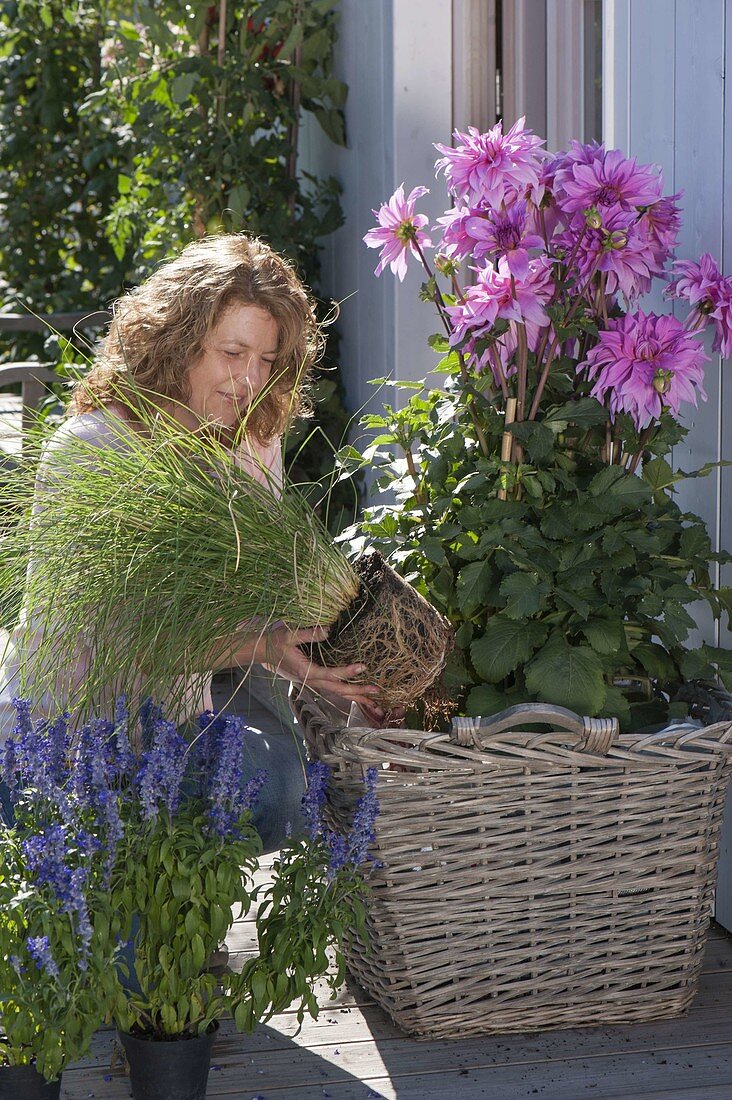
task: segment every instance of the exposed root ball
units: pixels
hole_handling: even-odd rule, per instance
[[[452,645],[453,631],[450,623],[407,582],[394,571],[377,551],[355,562],[361,583],[357,599],[334,623],[325,642],[313,648],[313,658],[323,665],[333,666],[360,663],[367,667],[362,679],[380,689],[378,702],[388,710],[411,705],[439,676]]]

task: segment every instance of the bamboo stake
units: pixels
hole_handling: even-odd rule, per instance
[[[505,465],[510,463],[514,440],[513,435],[510,431],[504,430],[501,446],[501,462]],[[511,397],[506,401],[505,424],[506,428],[514,422],[516,418],[517,404],[517,398]],[[507,500],[507,477],[505,468],[501,475],[501,487],[498,493],[498,498],[502,500]]]

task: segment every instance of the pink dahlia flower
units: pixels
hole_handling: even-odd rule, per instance
[[[616,206],[602,212],[602,226],[597,229],[586,227],[583,219],[558,237],[557,241],[565,250],[568,256],[572,254],[582,233],[574,262],[578,270],[580,283],[584,283],[592,272],[606,272],[606,292],[611,295],[621,292],[630,301],[650,290],[653,277],[662,274],[653,249],[646,235],[639,226],[637,214]]]
[[[527,249],[544,247],[542,237],[528,231],[530,227],[527,203],[519,200],[504,210],[488,210],[484,216],[475,216],[468,218],[465,224],[466,231],[475,241],[474,255],[477,260],[486,255],[505,257],[507,267],[516,278],[521,280],[526,279],[529,273],[529,257]]]
[[[480,211],[467,206],[458,206],[445,212],[445,215],[437,219],[437,224],[433,227],[435,232],[441,232],[441,239],[438,246],[439,251],[455,259],[461,259],[472,254],[476,244],[476,239],[467,231],[467,221]]]
[[[651,205],[659,200],[662,194],[662,178],[660,167],[653,165],[638,165],[635,158],[626,158],[620,150],[605,151],[604,146],[592,145],[588,148],[573,142],[573,149],[555,179],[556,196],[561,208],[569,214],[578,213],[592,206],[603,208],[619,206],[624,209]]]
[[[677,202],[682,196],[683,192],[679,192],[673,195],[664,196],[644,211],[639,220],[639,226],[644,233],[653,251],[658,266],[663,268],[672,250],[676,247],[681,226],[681,210]]]
[[[607,398],[612,416],[624,411],[631,416],[638,431],[659,417],[665,406],[678,416],[680,403],[685,400],[697,405],[697,394],[706,399],[703,387],[703,363],[709,359],[698,340],[673,316],[648,314],[639,311],[609,321],[608,328],[599,333],[598,342],[577,369],[586,369],[589,377],[596,381],[591,394],[603,402]]]
[[[490,335],[497,321],[505,320],[526,325],[528,347],[536,349],[541,329],[550,322],[544,306],[553,296],[552,264],[545,256],[529,261],[529,268],[525,279],[519,279],[512,275],[505,258],[499,259],[497,269],[490,265],[478,269],[477,282],[465,289],[464,300],[446,309],[454,330],[449,340],[453,346],[464,345],[473,362],[479,366],[485,365],[487,355],[473,359],[474,340]],[[501,348],[501,358],[505,361],[516,345],[513,324]]]
[[[728,277],[723,280],[723,284],[718,296],[716,307],[711,314],[714,323],[715,333],[713,344],[713,351],[721,353],[724,358],[729,358],[732,354],[732,278]]]
[[[723,286],[724,280],[714,259],[709,253],[704,253],[697,262],[680,260],[674,263],[673,270],[677,277],[670,282],[666,290],[667,296],[688,302],[693,307],[697,307],[703,312],[709,313],[714,309]]]
[[[538,186],[541,160],[538,152],[544,142],[524,127],[525,120],[522,116],[504,135],[501,121],[483,135],[474,127],[469,127],[466,134],[455,129],[453,136],[457,144],[454,148],[439,144],[434,145],[444,156],[436,161],[436,174],[443,170],[451,192],[472,206],[485,205],[497,207]]]
[[[584,144],[572,139],[568,150],[558,152],[543,165],[540,181],[540,186],[542,185],[555,196],[563,194],[563,180],[572,177],[572,170],[574,166],[581,164],[591,164],[604,150],[604,146],[595,141]]]
[[[667,296],[688,302],[696,312],[696,328],[704,327],[711,319],[715,330],[713,350],[722,354],[726,358],[732,354],[732,278],[722,276],[712,255],[705,252],[698,262],[688,261],[677,261],[673,267],[677,276],[668,286],[666,292]]]
[[[424,215],[414,213],[415,202],[429,191],[423,186],[415,187],[405,200],[404,187],[402,183],[396,190],[389,200],[377,210],[372,211],[380,224],[368,232],[363,239],[369,247],[381,248],[378,265],[375,270],[377,277],[383,272],[388,264],[393,272],[402,282],[407,272],[407,252],[418,255],[418,248],[431,247],[431,241],[423,229],[429,219]]]

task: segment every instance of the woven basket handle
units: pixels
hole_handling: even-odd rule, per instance
[[[609,752],[619,732],[619,721],[615,718],[595,718],[583,717],[565,708],[542,703],[530,703],[513,706],[486,718],[453,718],[450,739],[463,747],[480,747],[487,738],[512,728],[520,728],[526,724],[543,723],[564,729],[578,737],[577,748],[581,751],[605,755]]]
[[[338,724],[326,715],[323,702],[306,688],[301,688],[299,693],[290,697],[290,707],[301,728],[303,736],[310,751],[318,758],[329,755],[333,750],[334,739],[340,727],[345,726],[345,718]]]

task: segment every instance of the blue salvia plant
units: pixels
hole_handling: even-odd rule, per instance
[[[232,1012],[238,1028],[249,1031],[258,1023],[298,1001],[299,1012],[318,1013],[312,985],[330,969],[326,946],[335,947],[338,964],[329,979],[334,988],[343,980],[341,945],[347,920],[364,919],[360,898],[366,886],[365,866],[376,813],[375,771],[370,773],[349,834],[343,838],[323,824],[320,813],[324,792],[322,771],[304,799],[308,837],[291,837],[274,865],[274,882],[266,891],[257,916],[259,950],[238,974],[225,975],[222,982],[204,968],[205,961],[229,932],[235,913],[246,914],[258,894],[252,883],[262,845],[251,822],[252,808],[267,777],[260,771],[244,781],[244,723],[239,717],[208,713],[201,714],[196,738],[190,744],[156,706],[145,704],[141,717],[144,751],[131,788],[126,831],[115,873],[113,896],[129,930],[135,917],[134,962],[140,990],[131,992],[117,1020],[120,1028],[161,1038],[206,1033],[224,1012]]]
[[[350,830],[345,834],[328,826],[324,818],[329,772],[327,765],[319,761],[308,765],[308,785],[303,801],[306,836],[290,840],[275,861],[273,881],[263,889],[257,915],[258,954],[246,962],[240,974],[226,980],[235,1022],[239,1030],[252,1031],[256,1024],[296,1003],[299,1023],[307,1011],[316,1018],[319,1008],[314,988],[316,981],[325,976],[334,994],[346,975],[342,941],[352,930],[363,932],[366,913],[363,898],[368,885],[369,849],[375,838],[374,825],[380,808],[376,794],[377,768],[366,769],[363,793],[356,804]]]
[[[321,764],[313,767],[304,806],[306,837],[293,836],[280,854],[257,917],[259,951],[238,974],[226,976],[222,987],[204,965],[230,929],[235,911],[246,913],[257,894],[252,884],[262,844],[250,818],[265,777],[263,772],[244,778],[244,728],[240,717],[204,713],[191,741],[149,700],[142,706],[134,737],[142,751],[131,750],[126,706],[119,700],[113,721],[99,719],[76,730],[65,714],[55,721],[32,722],[28,704],[18,699],[16,732],[3,751],[3,774],[11,792],[16,821],[2,831],[3,862],[0,874],[1,1020],[5,1036],[4,1059],[10,1065],[33,1061],[47,1077],[57,1076],[66,1061],[82,1056],[101,1017],[113,1018],[122,1030],[161,1039],[206,1033],[224,1012],[231,1011],[238,1027],[247,1030],[297,1001],[299,1014],[318,1013],[313,984],[331,968],[326,948],[335,947],[337,967],[328,977],[334,989],[344,976],[341,947],[347,921],[362,922],[367,856],[377,810],[375,770],[370,771],[349,834],[342,836],[322,823],[327,775]],[[120,962],[124,983],[113,963],[120,942],[133,945]]]
[[[66,714],[54,721],[33,724],[26,704],[18,701],[16,726],[0,757],[3,779],[9,790],[13,816],[0,829],[0,1065],[34,1065],[48,1081],[58,1077],[67,1062],[82,1058],[104,1014],[109,1015],[120,992],[113,967],[121,925],[108,892],[122,830],[120,811],[121,781],[129,752],[125,729],[103,721],[84,728],[72,742]]]

